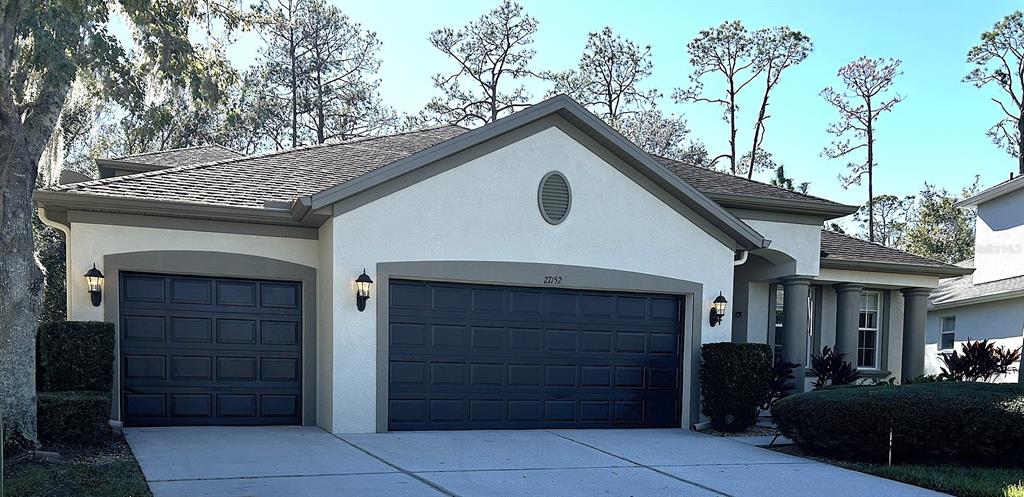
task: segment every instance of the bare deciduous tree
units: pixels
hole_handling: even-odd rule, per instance
[[[430,43],[457,63],[459,70],[449,75],[436,74],[433,78],[434,84],[443,94],[427,103],[425,114],[434,120],[456,124],[486,124],[528,105],[529,96],[522,85],[507,88],[517,80],[531,75],[528,64],[536,52],[528,48],[538,27],[537,20],[528,15],[520,5],[509,0],[505,0],[496,8],[460,29],[444,28],[432,32],[429,38]]]
[[[677,103],[685,101],[715,103],[723,106],[723,118],[729,125],[729,153],[721,154],[709,161],[712,165],[722,158],[729,160],[731,174],[737,174],[737,115],[738,111],[737,98],[740,92],[756,78],[760,72],[754,57],[755,52],[753,38],[739,20],[725,22],[718,26],[702,30],[698,34],[686,47],[694,70],[690,77],[691,87],[678,89],[672,94]],[[713,74],[721,75],[725,80],[725,97],[703,96],[704,77]]]
[[[751,152],[746,156],[750,159],[747,165],[747,178],[751,180],[756,167],[757,151],[762,148],[766,130],[765,122],[770,116],[767,112],[771,91],[778,85],[783,71],[804,61],[813,49],[813,45],[809,37],[799,31],[795,31],[786,26],[757,30],[753,35],[756,64],[764,74],[764,90],[757,118],[754,125]]]
[[[904,98],[899,95],[887,96],[896,78],[900,73],[901,60],[861,57],[838,69],[837,75],[846,87],[840,91],[828,86],[820,92],[824,99],[835,107],[839,114],[839,119],[827,127],[827,132],[835,136],[835,140],[823,150],[823,155],[833,159],[847,156],[861,149],[866,149],[866,156],[863,162],[848,162],[849,175],[839,175],[844,188],[860,184],[863,177],[867,175],[868,189],[868,240],[875,242],[874,215],[874,193],[873,186],[875,162],[874,147],[876,136],[875,123],[882,113],[891,111]]]
[[[769,169],[775,166],[757,160],[763,147],[766,120],[771,116],[767,113],[771,93],[779,83],[782,73],[787,69],[802,62],[812,50],[812,43],[807,35],[784,26],[760,29],[751,33],[737,19],[702,31],[686,46],[694,70],[690,77],[691,86],[675,90],[673,97],[677,102],[704,102],[723,106],[723,119],[729,126],[729,152],[717,156],[711,161],[712,165],[719,160],[728,158],[731,174],[745,174],[751,179],[756,170]],[[738,102],[740,93],[762,76],[764,77],[764,87],[758,114],[753,127],[753,137],[750,151],[741,158],[738,151],[739,106]],[[705,79],[712,75],[719,75],[724,82],[724,96],[712,96],[707,94],[704,87]]]
[[[970,49],[966,59],[976,66],[963,80],[980,88],[993,83],[1006,94],[1004,98],[992,98],[1003,114],[1002,118],[988,130],[988,134],[995,144],[1017,159],[1019,174],[1024,175],[1024,12],[1015,11],[995,24],[992,30],[982,33],[980,44]]]
[[[701,142],[687,142],[690,131],[684,118],[673,115],[665,116],[657,107],[652,109],[626,115],[617,121],[617,130],[625,137],[648,153],[681,161],[703,167],[706,163],[708,153]]]
[[[558,72],[547,71],[541,75],[555,84],[549,95],[565,93],[592,110],[612,127],[618,129],[620,120],[627,116],[635,115],[653,107],[660,94],[655,89],[640,89],[640,82],[652,75],[651,47],[639,45],[614,33],[609,26],[600,31],[590,33],[583,53],[576,69]]]

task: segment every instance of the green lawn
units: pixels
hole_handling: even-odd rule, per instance
[[[66,448],[60,451],[65,460],[58,462],[4,461],[4,497],[152,497],[139,467],[126,443],[122,439],[113,441],[110,446],[97,448]]]
[[[841,461],[819,457],[810,458],[849,469],[938,491],[960,497],[1024,497],[1024,468],[971,467],[951,465],[893,465],[875,464]],[[809,457],[795,446],[778,447],[779,451],[803,457]]]

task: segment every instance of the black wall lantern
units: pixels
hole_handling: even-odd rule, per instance
[[[720,295],[714,299],[709,315],[709,321],[711,326],[713,327],[722,322],[728,302],[720,291]]]
[[[96,268],[95,263],[94,263],[92,268],[86,272],[84,276],[86,280],[91,299],[92,305],[97,307],[101,304],[102,298],[102,287],[104,276],[102,272]]]
[[[363,273],[356,278],[356,299],[357,307],[360,312],[364,311],[366,306],[366,302],[370,297],[370,287],[374,281],[366,274],[365,269],[364,269]]]

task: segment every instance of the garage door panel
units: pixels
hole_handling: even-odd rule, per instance
[[[393,280],[389,322],[389,428],[393,430],[678,426],[681,316],[678,299],[662,296],[417,282]],[[671,319],[667,318],[669,303],[673,309]],[[403,295],[396,302],[395,289]],[[452,301],[461,297],[465,305]]]
[[[122,272],[121,299],[121,345],[124,418],[127,425],[222,424],[291,424],[300,422],[301,387],[300,285],[296,283],[185,276],[165,276]]]

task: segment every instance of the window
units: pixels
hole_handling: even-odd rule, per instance
[[[952,350],[955,345],[955,328],[956,316],[941,317],[941,329],[940,350]]]
[[[860,299],[859,328],[857,359],[857,367],[867,369],[879,369],[880,335],[880,310],[881,298],[879,292],[862,292]]]
[[[776,289],[774,317],[775,318],[774,327],[773,347],[776,354],[781,354],[784,340],[783,323],[784,325],[784,289],[782,285],[777,285]],[[805,366],[810,366],[811,362],[811,354],[815,353],[813,336],[814,334],[813,326],[814,316],[814,301],[815,289],[813,286],[808,293],[808,321],[807,340],[807,354]]]

